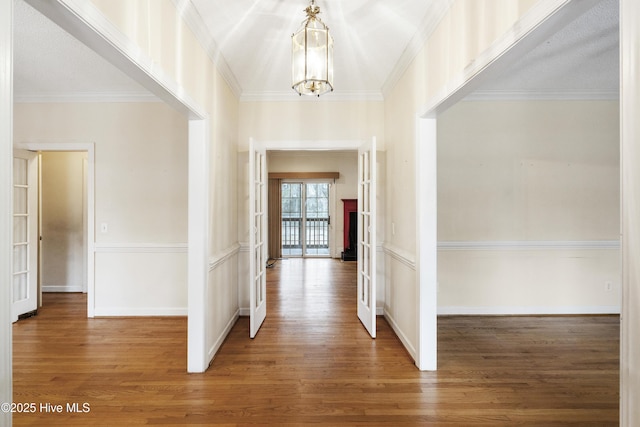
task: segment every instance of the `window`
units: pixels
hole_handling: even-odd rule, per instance
[[[283,182],[281,187],[282,211],[282,256],[329,256],[329,225],[330,221],[329,206],[330,182]]]

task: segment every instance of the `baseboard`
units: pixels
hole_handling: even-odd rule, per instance
[[[157,316],[188,316],[188,308],[157,307],[148,308],[122,307],[96,307],[94,313],[95,317],[134,317]]]
[[[384,310],[384,317],[387,322],[391,327],[395,333],[414,361],[418,360],[417,359],[417,352],[415,348],[411,344],[409,340],[397,324],[394,319],[392,315],[386,310]]]
[[[85,292],[85,288],[82,286],[69,286],[47,285],[42,285],[41,289],[43,293],[59,293],[63,292],[70,293],[80,293]]]
[[[231,318],[225,327],[223,331],[215,342],[210,348],[208,352],[208,364],[210,364],[217,352],[224,342],[224,341],[237,321],[239,317],[240,310],[237,310]]]
[[[438,315],[589,315],[612,314],[621,314],[621,306],[533,306],[529,307],[525,306],[497,306],[493,307],[487,306],[443,306],[437,308]]]

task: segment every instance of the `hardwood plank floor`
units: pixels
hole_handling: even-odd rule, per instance
[[[14,413],[14,425],[82,425],[255,425],[470,426],[618,426],[619,374],[619,316],[545,317],[443,317],[439,319],[439,371],[419,372],[385,320],[378,317],[377,340],[370,339],[355,315],[355,263],[324,259],[279,261],[268,273],[268,317],[255,340],[248,339],[248,318],[239,319],[206,374],[186,374],[186,318],[128,318],[86,319],[86,300],[82,294],[45,294],[44,306],[39,315],[14,324],[14,402],[37,404],[35,413]],[[78,409],[90,409],[85,413],[67,413],[67,403],[79,403]],[[43,412],[45,404],[63,405],[62,413]]]

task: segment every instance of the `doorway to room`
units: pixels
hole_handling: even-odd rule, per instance
[[[28,276],[30,291],[22,293],[28,297],[30,310],[21,309],[15,300],[12,314],[14,322],[20,316],[36,310],[42,306],[42,292],[79,292],[87,294],[87,315],[93,317],[93,246],[90,238],[94,233],[93,209],[94,203],[94,149],[92,143],[70,143],[42,142],[40,143],[17,143],[14,156],[21,152],[31,154],[34,177],[28,189],[33,194],[29,197],[28,210],[36,218],[29,233],[33,239],[28,256],[32,261]]]
[[[331,253],[330,248],[330,201],[331,183],[327,181],[323,182],[317,182],[304,180],[297,182],[285,181],[281,183],[280,211],[281,215],[281,253],[283,257],[329,257]]]
[[[358,221],[357,316],[373,339],[376,335],[375,319],[377,312],[376,304],[377,248],[376,242],[377,226],[377,169],[376,142],[374,137],[368,141],[339,142],[340,147],[335,147],[332,141],[305,141],[303,146],[295,146],[286,142],[249,140],[248,218],[249,254],[249,297],[250,337],[254,338],[266,317],[267,305],[266,269],[268,265],[267,260],[286,256],[274,255],[271,246],[274,240],[282,238],[282,218],[273,222],[274,212],[282,215],[283,209],[274,209],[269,200],[277,200],[289,205],[284,208],[284,212],[296,227],[294,231],[284,230],[285,240],[295,237],[299,240],[306,239],[309,228],[321,236],[318,223],[326,222],[331,241],[339,243],[336,234],[343,235],[343,230],[337,230],[330,223],[330,217],[321,211],[339,211],[335,223],[342,224],[340,218],[343,210],[334,209],[338,199],[358,199]],[[309,217],[313,217],[315,224],[303,231],[303,226],[297,227],[297,223],[308,223],[302,219],[307,209],[302,205],[312,206],[317,202]],[[274,246],[278,251],[287,245],[302,255],[304,243],[279,242]],[[280,179],[282,183],[297,184],[285,187],[285,197],[278,193],[284,188],[276,181]],[[332,180],[334,184],[326,187],[306,184],[320,184]],[[320,201],[327,195],[326,210]],[[329,246],[329,254],[323,257],[334,256]],[[316,249],[314,257],[322,257]],[[280,157],[274,157],[275,152],[281,152]],[[294,228],[290,223],[284,228]],[[270,155],[267,162],[267,149]]]

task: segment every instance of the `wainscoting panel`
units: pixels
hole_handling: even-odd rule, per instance
[[[141,244],[119,243],[117,244],[96,244],[95,255],[95,316],[187,316],[187,244]]]

